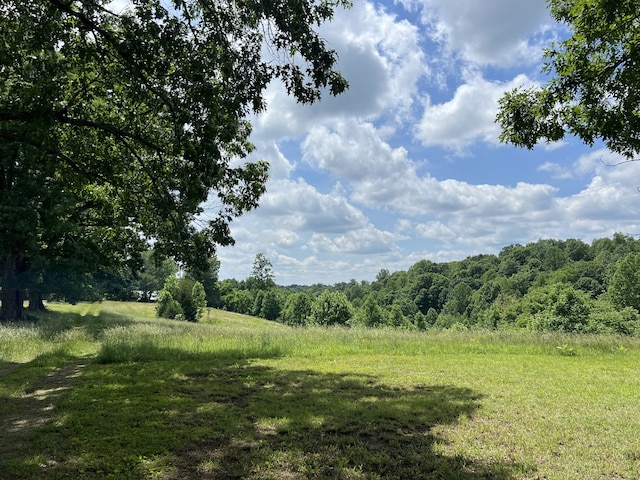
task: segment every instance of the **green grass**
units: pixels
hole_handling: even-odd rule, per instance
[[[542,335],[525,332],[449,332],[427,333],[386,330],[326,328],[295,329],[239,314],[210,310],[200,324],[155,319],[153,305],[108,302],[88,305],[50,305],[49,312],[24,325],[0,326],[0,478],[114,479],[282,479],[396,479],[429,478],[454,479],[640,479],[640,341],[626,337]]]

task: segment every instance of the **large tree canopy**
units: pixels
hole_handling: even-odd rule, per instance
[[[508,93],[501,99],[497,120],[502,128],[501,141],[532,149],[541,139],[550,142],[561,140],[567,133],[576,136],[590,146],[600,139],[611,150],[631,160],[637,159],[640,148],[640,4],[634,0],[547,0],[553,18],[569,27],[571,35],[567,39],[556,43],[546,50],[544,71],[553,77],[540,88],[518,89]]]
[[[2,272],[2,319],[21,317],[22,291],[35,283],[32,264],[48,265],[75,256],[75,263],[95,267],[133,259],[136,239],[153,238],[157,249],[188,263],[211,257],[215,244],[231,244],[229,221],[256,205],[265,188],[268,166],[260,161],[232,167],[231,160],[250,154],[248,113],[264,110],[263,90],[276,77],[300,102],[314,102],[325,91],[340,94],[348,84],[334,68],[337,54],[327,47],[314,28],[330,19],[336,6],[348,6],[348,0],[130,0],[124,10],[115,9],[119,3],[102,0],[0,0],[0,215]],[[204,228],[196,230],[192,221],[202,212],[201,205],[212,192],[218,197],[219,212]]]

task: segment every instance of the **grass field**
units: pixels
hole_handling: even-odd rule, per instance
[[[0,479],[236,479],[561,479],[640,479],[640,340],[623,337],[541,335],[528,332],[451,332],[425,333],[385,330],[308,328],[295,329],[249,317],[212,310],[197,324],[156,319],[152,305],[106,302],[101,304],[49,305],[51,310],[30,324],[0,326]]]

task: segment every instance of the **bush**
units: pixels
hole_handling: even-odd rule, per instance
[[[319,325],[348,325],[352,315],[352,307],[346,296],[342,293],[338,292],[331,292],[326,290],[316,298],[312,304],[311,315],[313,322]]]
[[[158,303],[156,310],[157,316],[174,319],[184,319],[194,322],[201,318],[206,307],[206,299],[203,286],[199,282],[186,278],[179,279],[172,275],[168,277],[163,288],[159,294]]]
[[[631,307],[626,307],[620,310],[616,310],[610,303],[597,301],[590,315],[586,331],[588,333],[612,333],[637,336],[640,335],[640,315],[637,310]]]
[[[592,306],[590,296],[585,292],[574,289],[571,285],[559,283],[533,289],[524,296],[517,306],[519,313],[516,324],[521,326],[525,326],[534,330],[543,331],[585,332]]]
[[[182,307],[180,305],[173,297],[169,290],[164,289],[160,291],[158,296],[156,308],[156,316],[164,318],[175,319],[177,315],[182,315],[183,313]]]

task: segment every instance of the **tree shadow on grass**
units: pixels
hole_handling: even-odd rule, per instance
[[[38,326],[45,338],[53,338],[74,329],[81,329],[94,339],[100,340],[105,331],[111,329],[119,327],[158,327],[160,320],[163,328],[169,329],[184,330],[185,325],[195,325],[184,321],[177,321],[156,318],[150,319],[138,319],[126,314],[100,310],[85,312],[64,312],[48,309],[29,316],[29,320],[15,324],[23,327]],[[94,304],[86,304],[89,306]]]
[[[88,313],[72,312],[62,312],[47,308],[43,311],[35,312],[30,312],[25,320],[17,322],[11,324],[11,327],[18,329],[37,327],[44,338],[52,338],[70,330],[81,328],[91,336],[97,338],[102,334],[105,329],[120,326],[127,326],[140,323],[140,321],[109,312]]]
[[[8,361],[0,360],[0,378],[1,378],[5,375],[9,374],[23,364],[19,362],[10,362]]]
[[[407,479],[432,478],[468,480],[486,478],[508,480],[521,465],[475,463],[466,457],[442,455],[437,446],[444,441],[433,430],[438,426],[455,424],[462,417],[471,417],[481,403],[480,393],[450,385],[415,385],[408,387],[385,386],[375,375],[323,373],[312,370],[271,368],[237,358],[237,351],[195,355],[179,362],[157,361],[88,365],[70,388],[54,400],[57,417],[19,438],[26,448],[15,450],[10,458],[0,458],[0,477],[9,472],[12,478],[46,478],[283,479]],[[8,432],[4,442],[17,441],[16,433]],[[159,358],[171,358],[171,351],[157,352]]]

